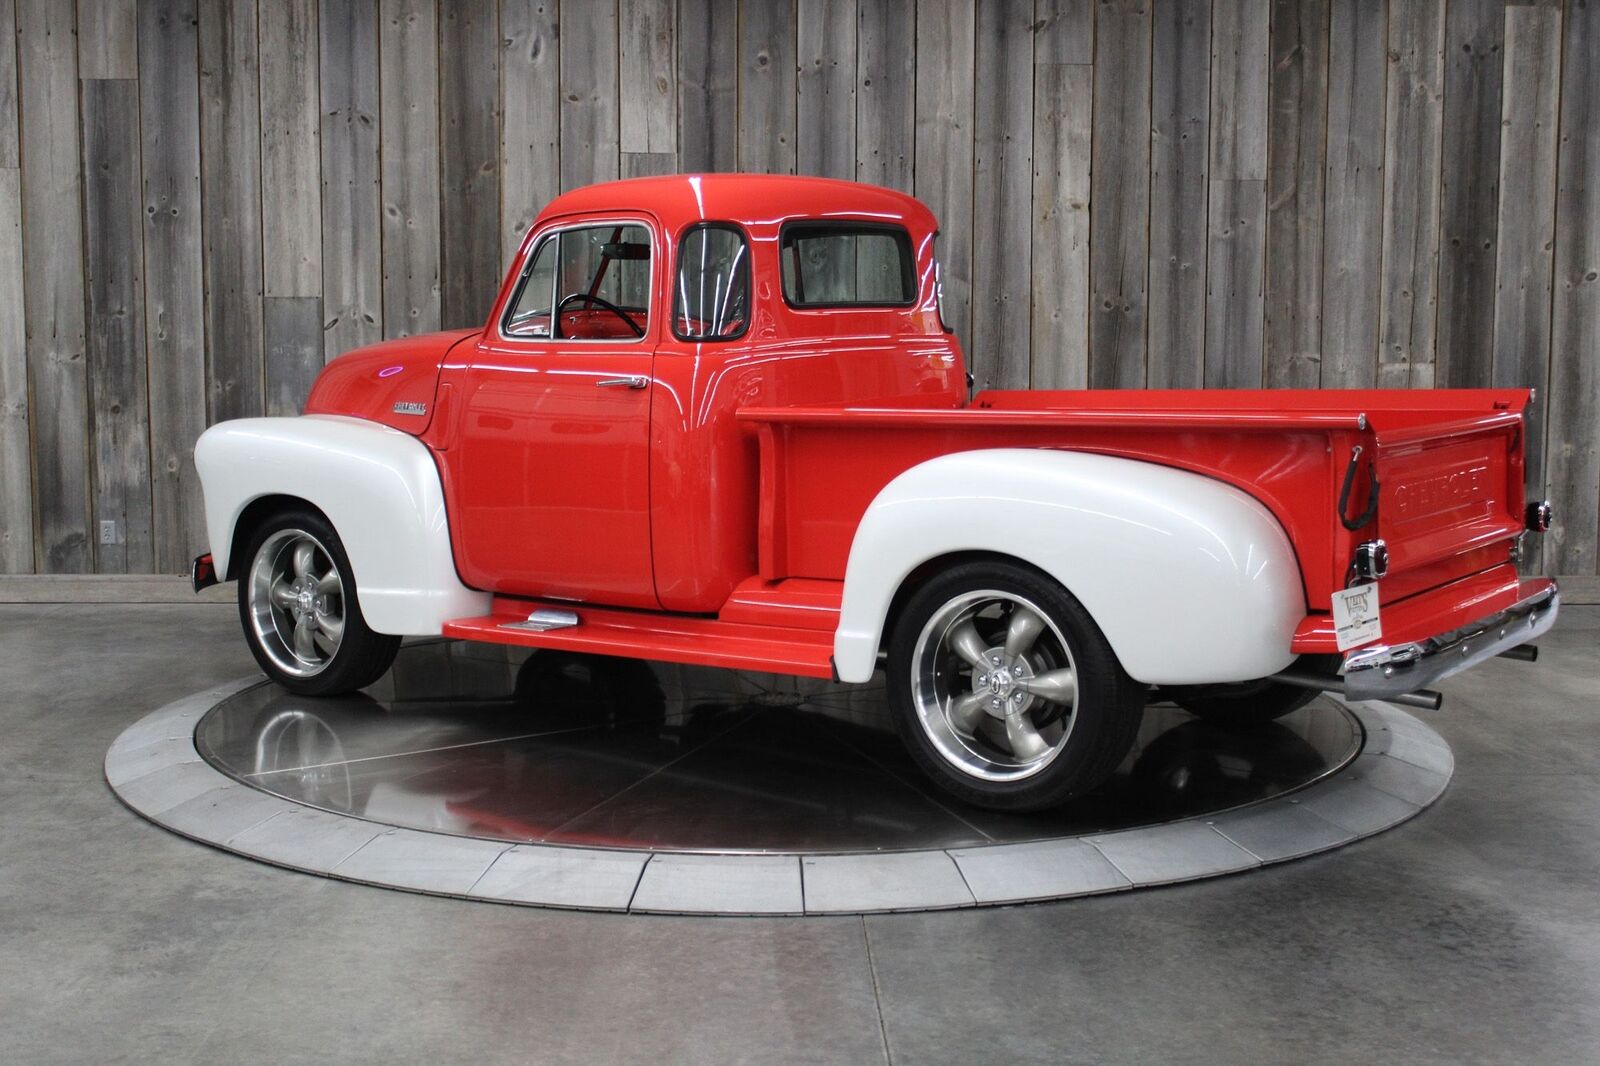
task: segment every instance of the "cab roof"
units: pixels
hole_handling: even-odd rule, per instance
[[[697,221],[730,221],[755,229],[797,218],[847,218],[899,223],[912,230],[932,232],[938,225],[930,210],[914,197],[891,189],[843,180],[785,175],[716,173],[649,177],[607,182],[572,190],[553,199],[540,214],[541,220],[564,215],[602,211],[631,210],[646,212],[658,218],[669,230]]]

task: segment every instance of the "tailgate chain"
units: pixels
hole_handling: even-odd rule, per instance
[[[1369,464],[1371,485],[1368,503],[1364,511],[1355,520],[1346,517],[1349,500],[1363,447],[1357,444],[1352,451],[1338,499],[1337,510],[1342,525],[1351,532],[1357,531],[1370,523],[1377,514],[1379,493],[1379,481],[1376,474],[1375,464]]]

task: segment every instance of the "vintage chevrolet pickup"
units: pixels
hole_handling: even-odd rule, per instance
[[[1129,751],[1147,700],[1172,699],[1198,715],[1245,725],[1287,714],[1321,691],[1437,706],[1427,685],[1493,655],[1532,656],[1524,644],[1553,625],[1559,601],[1553,582],[1518,576],[1523,536],[1549,525],[1549,505],[1523,502],[1526,391],[982,391],[972,398],[962,350],[942,319],[936,218],[916,199],[881,188],[821,179],[703,175],[632,180],[584,188],[556,198],[531,226],[483,328],[395,339],[335,359],[317,380],[302,417],[225,421],[206,432],[195,449],[212,551],[196,560],[195,585],[235,579],[244,634],[265,672],[299,694],[345,693],[380,677],[404,635],[429,635],[865,682],[881,667],[898,728],[919,765],[948,792],[975,804],[1018,811],[1052,805],[1096,786]]]

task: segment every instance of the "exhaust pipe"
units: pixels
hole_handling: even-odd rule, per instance
[[[1508,649],[1499,653],[1499,657],[1525,662],[1536,662],[1538,658],[1539,648],[1531,644],[1523,644]]]
[[[1271,676],[1272,680],[1303,688],[1318,690],[1342,696],[1346,695],[1343,682],[1341,678],[1290,669]],[[1381,701],[1429,710],[1440,710],[1444,696],[1437,691],[1424,689],[1406,693],[1381,697]]]

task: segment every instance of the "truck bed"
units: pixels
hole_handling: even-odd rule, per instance
[[[1381,588],[1386,604],[1507,564],[1509,542],[1523,529],[1522,412],[1530,397],[1527,390],[1441,390],[1421,392],[1306,390],[1094,391],[991,391],[978,394],[968,408],[931,410],[842,407],[744,408],[738,416],[756,429],[761,449],[760,577],[769,583],[787,578],[841,579],[856,524],[877,492],[901,471],[940,454],[981,448],[1032,447],[1091,451],[1186,469],[1228,482],[1259,499],[1282,523],[1301,559],[1308,605],[1313,612],[1326,612],[1333,590],[1344,587],[1347,563],[1357,542],[1381,536],[1391,549],[1391,569]],[[1336,510],[1344,478],[1356,447],[1360,451],[1347,518],[1366,510],[1374,473],[1380,486],[1376,519],[1355,529],[1346,528]]]

